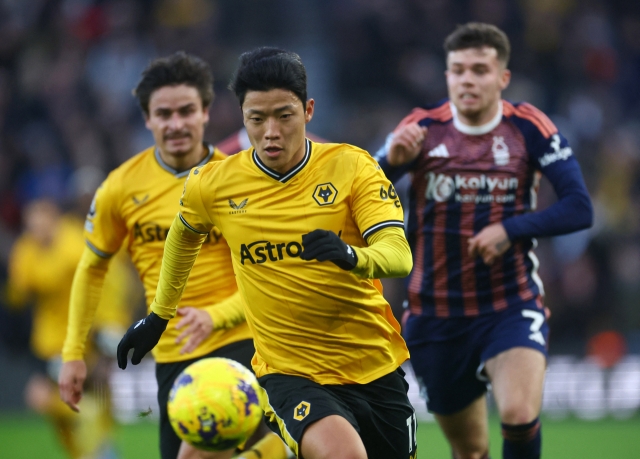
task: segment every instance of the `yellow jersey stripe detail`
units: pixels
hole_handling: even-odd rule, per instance
[[[198,234],[205,235],[209,234],[208,233],[199,231],[192,227],[184,218],[181,214],[177,214],[179,215],[179,218],[184,225],[186,227],[190,230]]]
[[[100,257],[103,258],[107,259],[112,257],[114,255],[109,253],[101,251],[87,240],[85,240],[86,244],[91,251]]]
[[[274,408],[270,404],[268,394],[261,386],[260,390],[262,391],[263,397],[259,397],[265,416],[269,418],[269,422],[273,422],[275,420],[279,427],[282,437],[285,442],[298,458],[299,454],[299,447],[297,442],[296,442],[288,431],[284,420],[278,416]]]
[[[367,240],[367,238],[376,232],[384,228],[391,227],[397,227],[404,228],[404,222],[396,220],[390,220],[388,221],[384,221],[371,226],[366,230],[362,233],[363,239]]]

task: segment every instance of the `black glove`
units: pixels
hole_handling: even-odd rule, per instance
[[[161,318],[152,311],[146,318],[138,321],[130,326],[118,345],[117,350],[117,356],[118,366],[122,369],[126,369],[128,351],[133,348],[134,350],[131,360],[132,365],[137,365],[147,353],[155,347],[168,324],[168,320]]]
[[[351,270],[355,268],[357,263],[357,256],[354,250],[348,245],[340,239],[340,237],[331,231],[317,229],[302,236],[302,240],[303,250],[300,256],[303,260],[331,261],[343,270]]]

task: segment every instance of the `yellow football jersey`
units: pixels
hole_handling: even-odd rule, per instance
[[[403,227],[403,212],[392,185],[368,153],[351,145],[314,143],[307,140],[305,155],[302,161],[287,174],[280,174],[264,165],[252,148],[222,161],[193,169],[187,181],[181,202],[180,215],[184,224],[197,232],[206,233],[215,225],[222,232],[230,246],[239,288],[245,300],[247,321],[253,333],[257,351],[252,364],[258,376],[276,373],[304,376],[321,384],[367,383],[393,371],[408,358],[407,348],[388,304],[371,279],[365,279],[340,269],[331,262],[305,261],[300,258],[302,235],[317,229],[332,230],[347,243],[356,247],[366,247],[368,237],[384,227]]]
[[[165,239],[178,207],[178,200],[184,188],[185,178],[190,171],[178,173],[163,162],[157,150],[151,147],[130,159],[112,172],[97,191],[85,224],[85,237],[90,248],[100,256],[107,257],[114,253],[124,244],[142,280],[148,306],[153,300],[160,272]],[[211,228],[189,278],[180,306],[205,307],[219,302],[237,291],[228,245],[217,228]],[[216,349],[237,341],[252,338],[246,322],[232,329],[215,331],[190,354],[179,355],[182,345],[176,345],[175,340],[180,331],[175,328],[179,316],[170,321],[160,341],[153,351],[156,361],[160,363],[180,361],[205,355]],[[227,156],[210,146],[209,153],[199,165],[211,162],[219,162]]]
[[[84,249],[82,234],[82,220],[73,216],[63,216],[58,223],[52,243],[48,246],[43,246],[27,233],[19,237],[12,250],[9,266],[8,292],[10,301],[14,307],[23,307],[29,298],[33,298],[34,302],[33,325],[31,333],[31,346],[34,353],[38,358],[46,360],[60,355],[65,337],[71,286],[76,267]],[[102,295],[96,314],[102,318],[100,325],[109,326],[120,325],[131,322],[129,316],[124,313],[125,300],[131,292],[128,269],[119,259],[117,264],[112,264],[105,278],[105,283],[116,286]],[[104,310],[110,308],[109,314]]]

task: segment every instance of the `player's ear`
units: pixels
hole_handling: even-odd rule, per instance
[[[209,106],[204,106],[203,109],[203,122],[205,125],[209,123],[210,117],[209,110]]]
[[[508,68],[504,68],[501,75],[500,82],[500,88],[501,90],[505,90],[508,86],[510,82],[511,78],[511,72]]]
[[[315,103],[314,99],[308,99],[306,103],[305,112],[305,123],[308,123],[312,119],[314,111],[314,107]]]

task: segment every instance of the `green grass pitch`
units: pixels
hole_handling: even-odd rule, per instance
[[[627,420],[618,420],[608,419],[596,421],[584,421],[569,419],[560,421],[547,419],[543,419],[543,458],[548,459],[640,459],[640,416]],[[53,429],[46,421],[36,416],[22,414],[10,415],[0,413],[0,457],[15,459],[31,459],[36,458],[67,459],[57,442]],[[137,424],[118,427],[115,434],[118,449],[123,459],[158,459],[156,424],[144,421]],[[423,422],[418,427],[418,458],[423,459],[450,459],[450,453],[443,437],[435,424]],[[491,421],[491,453],[493,459],[501,459],[501,441],[498,421],[494,417]]]

